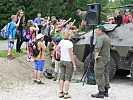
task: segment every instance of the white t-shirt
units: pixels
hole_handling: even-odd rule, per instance
[[[61,59],[59,60],[66,61],[72,61],[70,57],[69,50],[71,48],[73,48],[73,43],[71,41],[67,40],[61,40],[59,44],[58,45],[61,49],[60,48],[61,54]]]

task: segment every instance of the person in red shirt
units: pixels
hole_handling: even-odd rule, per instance
[[[131,13],[130,14],[129,10],[128,8],[125,12],[125,16],[124,14],[122,19],[123,23],[127,24],[133,21],[133,19]]]

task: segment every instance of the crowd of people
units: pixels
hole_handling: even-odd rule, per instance
[[[49,48],[49,53],[52,60],[51,64],[54,65],[54,70],[55,72],[54,79],[55,82],[60,74],[59,82],[60,88],[59,96],[60,98],[64,97],[66,99],[72,97],[68,94],[69,90],[70,83],[72,76],[73,72],[76,71],[76,65],[73,50],[73,44],[70,40],[82,27],[86,25],[86,11],[81,11],[79,8],[77,11],[77,15],[82,17],[82,21],[79,29],[74,24],[76,20],[74,19],[73,21],[70,17],[68,20],[61,19],[57,19],[55,16],[49,17],[50,16],[42,18],[41,13],[37,13],[37,17],[33,20],[28,20],[27,25],[25,23],[25,14],[23,10],[19,10],[17,14],[11,16],[12,21],[10,23],[9,32],[10,30],[8,41],[8,54],[7,58],[10,60],[16,59],[15,58],[12,53],[12,50],[14,46],[14,41],[15,35],[17,36],[16,51],[16,52],[21,53],[23,52],[21,48],[21,46],[25,41],[27,44],[27,61],[34,62],[35,68],[35,77],[34,82],[38,84],[43,84],[45,83],[41,81],[41,76],[42,72],[44,69],[45,59],[46,61],[45,56],[47,55],[46,50],[46,48]],[[108,68],[109,64],[110,48],[110,42],[108,37],[104,32],[104,26],[102,25],[98,25],[95,33],[98,35],[95,48],[95,62],[96,60],[95,69],[95,76],[99,91],[97,94],[93,94],[92,97],[101,98],[105,97],[104,96],[108,97],[109,79],[109,75]],[[125,10],[125,15],[120,15],[120,11],[119,10],[115,10],[116,17],[108,16],[107,16],[109,23],[114,23],[118,25],[119,26],[124,23],[128,23],[133,21],[132,17],[129,11],[129,9]],[[24,26],[26,26],[26,28],[24,31]]]
[[[46,17],[42,18],[40,13],[37,14],[37,18],[36,18],[33,20],[28,20],[27,25],[25,23],[25,14],[23,10],[19,10],[15,16],[14,14],[11,18],[14,23],[14,25],[12,24],[10,24],[17,27],[11,27],[10,30],[10,34],[14,34],[14,37],[10,37],[12,36],[9,37],[13,39],[11,40],[10,38],[9,42],[13,42],[16,34],[17,39],[16,48],[16,52],[20,53],[24,52],[21,50],[21,46],[25,40],[23,38],[23,34],[24,26],[26,26],[29,32],[32,36],[31,35],[32,39],[30,40],[34,40],[37,35],[37,34],[42,33],[44,35],[44,39],[46,47],[49,46],[49,42],[50,44],[50,53],[52,57],[53,51],[53,45],[55,45],[56,44],[52,42],[54,41],[53,36],[54,38],[59,37],[62,41],[61,32],[61,31],[66,30],[71,30],[74,37],[74,33],[78,32],[82,28],[86,25],[86,17],[87,11],[81,11],[79,8],[77,11],[77,15],[82,17],[82,21],[80,27],[81,28],[77,28],[74,24],[76,20],[74,18],[73,22],[71,18],[67,19],[69,20],[59,19],[59,20],[54,16],[50,17]],[[133,20],[132,16],[129,9],[126,9],[124,15],[121,15],[120,10],[115,10],[115,17],[114,17],[110,15],[107,16],[108,22],[109,23],[113,24],[117,24],[119,26],[123,24],[126,24],[132,22]],[[12,55],[11,50],[9,50],[8,57],[9,59],[13,59],[14,57]],[[27,60],[32,61],[33,61],[32,56],[31,58],[29,54]],[[8,47],[13,48],[9,46],[13,44],[12,43],[8,43]],[[16,21],[14,20],[15,18],[13,17],[16,17]]]
[[[17,53],[22,53],[21,45],[25,42],[26,42],[27,54],[27,61],[32,62],[34,62],[35,69],[34,74],[35,72],[35,77],[34,82],[38,84],[44,84],[41,79],[42,72],[44,69],[45,60],[48,60],[44,57],[48,54],[49,54],[52,60],[51,64],[54,65],[54,80],[55,82],[60,74],[60,92],[59,97],[69,98],[71,97],[68,93],[70,83],[72,76],[73,71],[76,71],[76,66],[73,53],[73,44],[70,40],[74,35],[75,33],[79,31],[79,30],[74,24],[76,20],[74,19],[73,21],[70,17],[68,20],[60,19],[58,20],[55,16],[49,17],[42,17],[40,12],[37,14],[37,18],[33,20],[28,20],[27,24],[26,25],[25,18],[25,14],[23,10],[19,10],[16,15],[12,15],[11,17],[12,21],[10,22],[8,42],[8,54],[7,59],[11,60],[15,59],[15,58],[12,53],[13,48],[14,46],[14,42],[15,36],[17,37],[16,50]],[[47,47],[49,49],[49,53],[45,51]]]

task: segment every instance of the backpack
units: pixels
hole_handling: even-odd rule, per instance
[[[9,24],[5,25],[3,29],[1,30],[1,34],[2,38],[6,38],[5,39],[9,37],[9,30],[11,23],[7,23]]]
[[[42,52],[42,49],[38,50],[38,42],[36,41],[34,42],[33,43],[33,57],[35,57],[39,55],[40,51]]]
[[[43,72],[43,74],[46,78],[50,79],[54,78],[54,74],[53,76],[54,72],[54,71],[50,69],[45,69],[47,70]]]
[[[54,50],[54,56],[55,60],[60,61],[61,55],[56,52],[56,49],[57,45]]]
[[[96,85],[96,82],[95,77],[93,73],[88,73],[87,82],[87,84],[94,85]]]
[[[27,30],[23,30],[22,32],[23,40],[24,41],[26,42],[30,40],[31,37],[29,33],[29,32],[28,28]]]

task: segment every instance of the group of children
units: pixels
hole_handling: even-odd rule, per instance
[[[107,16],[108,22],[112,24],[117,24],[117,26],[119,26],[123,24],[127,24],[131,22],[133,22],[133,18],[131,14],[129,9],[126,9],[123,16],[120,11],[121,10],[117,10],[116,8],[115,13],[115,17],[114,17],[110,15]]]
[[[42,18],[41,15],[41,13],[38,13],[37,18],[35,18],[34,23],[36,23],[37,24],[39,29],[38,34],[40,34],[40,33],[44,35],[45,46],[48,47],[50,52],[49,51],[50,55],[50,56],[52,60],[51,64],[54,65],[54,72],[55,70],[54,81],[58,80],[57,79],[58,73],[59,72],[60,60],[61,55],[56,52],[56,48],[60,41],[64,39],[63,38],[62,35],[63,31],[67,30],[71,30],[72,33],[71,34],[73,37],[75,33],[79,31],[78,30],[76,26],[74,25],[75,21],[75,20],[71,22],[70,23],[71,19],[70,17],[68,20],[61,20],[63,19],[58,20],[55,16],[50,17],[52,18],[48,17]]]

